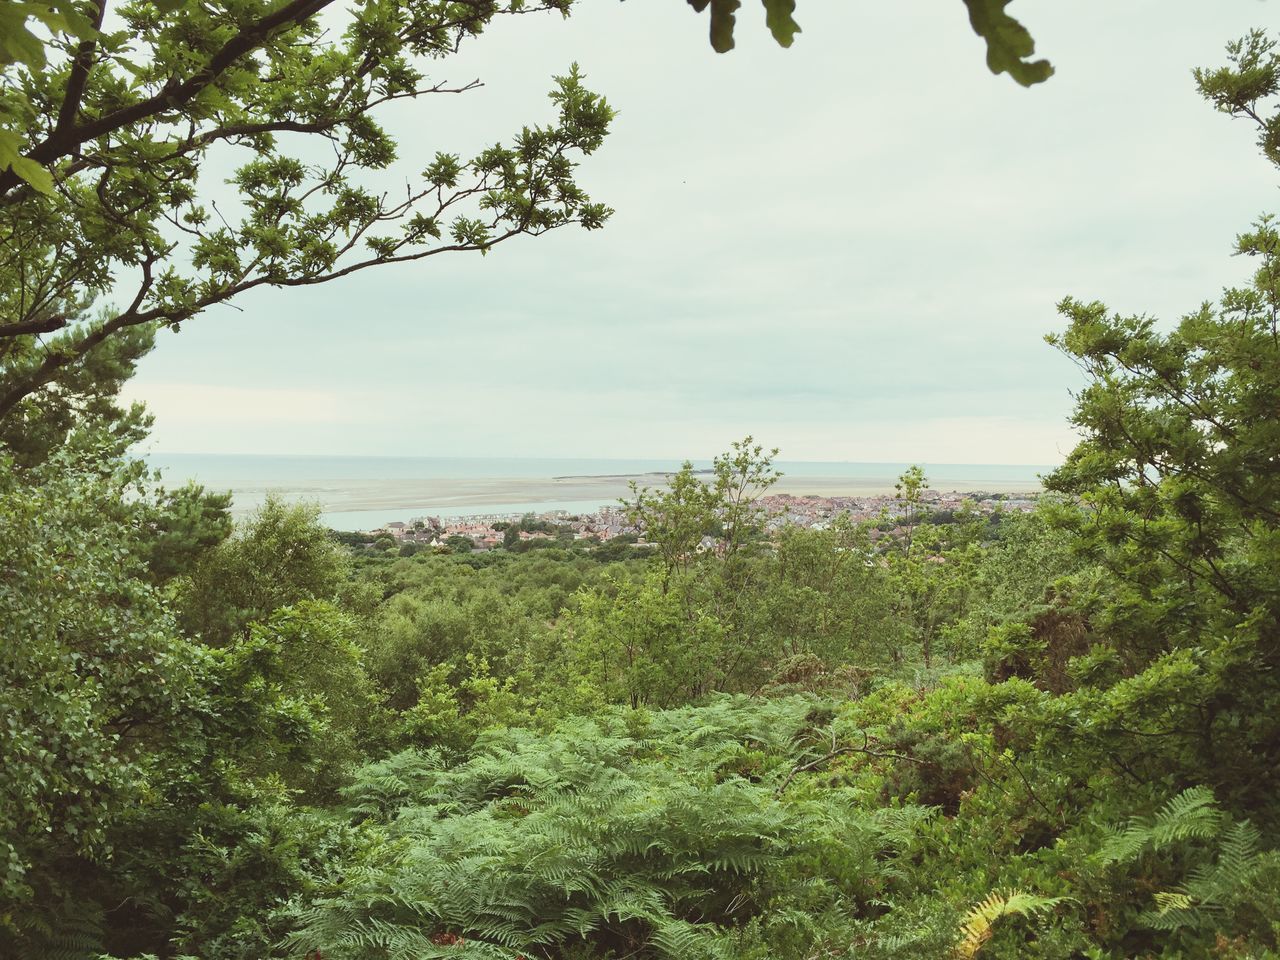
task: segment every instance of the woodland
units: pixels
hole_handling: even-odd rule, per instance
[[[570,13],[570,3],[356,1],[321,23],[325,0],[136,0],[108,10],[105,0],[0,0],[0,957],[66,960],[427,960],[636,960],[878,958],[1280,959],[1280,228],[1265,212],[1222,251],[1249,258],[1253,277],[1165,322],[1066,297],[1050,345],[1075,361],[1086,380],[1071,420],[1081,436],[1031,513],[930,512],[920,469],[901,476],[895,510],[880,521],[769,533],[759,497],[778,481],[775,453],[748,436],[699,472],[687,466],[659,489],[636,489],[627,509],[650,548],[549,537],[522,549],[405,551],[326,530],[315,507],[274,500],[235,523],[228,493],[168,484],[133,453],[152,421],[119,393],[158,336],[251,288],[310,285],[571,227],[602,228],[612,212],[575,183],[575,169],[605,142],[613,110],[575,68],[553,82],[551,119],[473,157],[437,153],[406,197],[375,186],[397,146],[376,115],[390,101],[458,91],[427,85],[425,66],[474,41],[497,16]],[[1280,54],[1261,30],[1228,44],[1223,65],[1194,71],[1206,108],[1255,126],[1262,156],[1280,168]],[[1054,82],[1006,0],[964,0],[999,82]],[[235,157],[237,208],[215,209],[204,192],[199,163],[214,149]],[[732,47],[737,0],[690,0],[719,52]],[[795,34],[794,2],[764,0],[767,28],[785,46]],[[325,144],[328,163],[303,158],[297,137]]]

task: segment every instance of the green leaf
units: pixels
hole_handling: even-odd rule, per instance
[[[801,32],[801,28],[793,16],[796,5],[795,0],[762,0],[766,13],[767,24],[775,40],[783,47],[791,47],[795,34]]]
[[[53,182],[48,170],[36,162],[21,156],[21,140],[17,134],[12,131],[0,130],[0,171],[10,167],[18,176],[40,192],[48,194],[52,192]]]
[[[1004,9],[1012,0],[965,0],[973,30],[987,43],[987,65],[995,75],[1006,71],[1019,85],[1028,86],[1042,82],[1052,75],[1054,69],[1046,59],[1030,62],[1026,59],[1035,53],[1035,45],[1032,36],[1022,24],[1007,14]]]
[[[22,179],[38,191],[45,194],[51,194],[53,190],[53,178],[47,169],[35,161],[23,157],[19,157],[9,162],[10,168]]]
[[[734,31],[737,11],[741,5],[740,0],[687,0],[695,11],[700,12],[710,6],[710,33],[711,45],[716,52],[723,53],[734,48]]]
[[[26,5],[12,5],[0,5],[0,63],[24,63],[35,70],[43,69],[46,62],[43,43],[24,25],[28,15]]]

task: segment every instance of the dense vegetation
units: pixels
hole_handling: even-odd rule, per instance
[[[771,454],[747,438],[703,476],[686,469],[664,490],[636,490],[631,515],[653,550],[556,542],[483,554],[401,551],[332,536],[311,508],[272,501],[236,528],[224,493],[168,487],[128,454],[147,417],[116,398],[160,324],[186,319],[243,284],[320,282],[353,247],[305,245],[321,235],[360,237],[401,218],[334,180],[335,206],[315,214],[289,200],[306,177],[265,185],[290,168],[267,131],[225,133],[234,100],[276,96],[244,71],[193,74],[199,91],[158,82],[182,47],[167,4],[137,4],[127,13],[159,51],[132,86],[90,63],[119,64],[119,49],[84,39],[69,70],[2,89],[6,111],[72,109],[47,132],[55,146],[79,130],[80,98],[107,119],[122,110],[144,127],[51,157],[56,185],[20,162],[0,184],[4,324],[0,331],[0,957],[382,960],[417,958],[972,958],[1280,958],[1280,231],[1264,217],[1237,244],[1258,266],[1252,282],[1192,311],[1171,329],[1068,298],[1057,344],[1088,374],[1074,417],[1083,437],[1032,514],[927,516],[918,470],[904,474],[894,517],[769,536],[755,498],[776,479]],[[607,216],[574,186],[566,154],[594,151],[611,113],[572,73],[557,85],[558,122],[467,164],[439,156],[426,175],[438,201],[457,184],[506,231],[463,216],[441,249],[485,249],[498,239]],[[352,59],[369,65],[335,114],[324,104],[252,102],[279,123],[341,128],[347,165],[384,166],[386,140],[366,115],[373,100],[415,89],[404,54],[446,51],[482,28],[493,6],[388,4],[396,27],[365,21],[313,60],[305,17],[275,36],[277,66],[337,83]],[[209,129],[259,153],[237,179],[249,205],[239,233],[193,220],[192,273],[178,270],[154,208],[185,209]],[[1196,73],[1201,92],[1220,110],[1255,120],[1265,155],[1280,164],[1280,122],[1265,115],[1280,86],[1280,59],[1260,33],[1232,46],[1229,67]],[[434,252],[439,227],[414,218],[412,230],[373,243],[370,266]],[[89,319],[88,304],[112,287],[114,264],[137,269],[141,291],[130,307]],[[210,126],[163,152],[170,114],[195,103]],[[8,60],[35,68],[29,47],[7,38]],[[211,22],[209,44],[239,36]]]

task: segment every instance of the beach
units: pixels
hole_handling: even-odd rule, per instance
[[[170,486],[191,480],[214,490],[231,490],[235,515],[243,515],[260,506],[269,495],[319,505],[325,522],[339,529],[364,529],[426,515],[448,517],[592,510],[630,496],[630,483],[661,489],[680,461],[579,459],[382,457],[319,457],[252,455],[150,454],[147,458]],[[822,496],[890,494],[905,464],[796,462],[778,462],[783,476],[770,492]],[[932,488],[945,491],[1026,493],[1040,490],[1039,475],[1051,468],[1031,465],[942,464],[925,466]],[[711,463],[694,461],[695,470],[707,471]]]

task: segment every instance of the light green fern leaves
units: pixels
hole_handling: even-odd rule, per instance
[[[1154,905],[1138,916],[1139,922],[1151,929],[1171,932],[1183,928],[1212,930],[1226,928],[1232,908],[1241,903],[1255,905],[1262,898],[1280,899],[1280,892],[1255,890],[1269,856],[1259,852],[1260,834],[1247,820],[1231,823],[1219,808],[1210,788],[1199,786],[1185,790],[1168,801],[1152,818],[1132,818],[1125,827],[1113,831],[1100,850],[1103,861],[1114,866],[1134,862],[1147,855],[1184,851],[1194,862],[1182,883],[1153,895]],[[1198,849],[1188,849],[1194,843]]]

